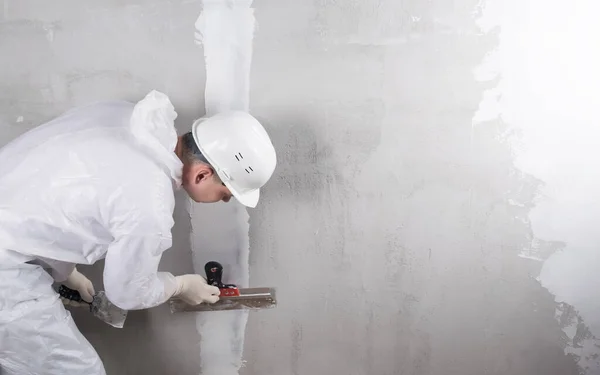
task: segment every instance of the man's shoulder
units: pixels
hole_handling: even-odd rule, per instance
[[[173,187],[168,178],[163,174],[150,172],[143,175],[141,174],[129,177],[122,176],[123,179],[117,182],[109,189],[111,193],[106,199],[111,218],[120,218],[128,226],[135,225],[141,225],[147,228],[151,228],[155,231],[169,235],[173,224],[173,214],[175,206],[175,199]]]

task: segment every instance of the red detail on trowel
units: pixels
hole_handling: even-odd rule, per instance
[[[220,288],[220,297],[225,297],[240,296],[240,293],[238,288],[236,287],[228,287],[224,288]]]
[[[240,296],[240,292],[236,285],[232,284],[226,284],[222,283],[223,268],[221,264],[215,261],[211,261],[205,264],[205,270],[207,278],[207,283],[214,286],[218,287],[220,291],[220,297],[233,297]]]

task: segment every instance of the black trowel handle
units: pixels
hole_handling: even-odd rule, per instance
[[[223,287],[222,278],[223,270],[223,266],[219,263],[215,261],[211,261],[205,264],[205,271],[207,279],[207,283],[210,285],[215,286],[220,288]]]
[[[82,299],[82,298],[79,292],[75,290],[69,288],[64,285],[60,285],[59,289],[58,287],[58,292],[61,297],[77,302],[90,304],[90,303]]]
[[[90,312],[92,309],[92,303],[86,301],[82,299],[80,293],[77,291],[69,288],[64,285],[60,285],[60,286],[57,291],[59,295],[63,298],[80,303],[84,303],[90,306]],[[84,306],[86,305],[81,305]]]
[[[226,288],[236,288],[236,285],[232,284],[223,284],[222,280],[223,272],[223,266],[219,262],[211,261],[205,264],[205,270],[207,281],[209,285],[215,286],[221,289]]]

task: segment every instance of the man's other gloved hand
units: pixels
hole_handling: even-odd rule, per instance
[[[92,282],[75,268],[73,271],[62,284],[71,289],[78,291],[83,300],[92,303],[95,292]]]
[[[190,305],[197,305],[204,302],[213,303],[217,302],[219,299],[220,292],[219,288],[207,284],[207,282],[203,276],[195,274],[189,274],[185,275],[177,276],[175,278],[177,282],[177,289],[174,295]]]

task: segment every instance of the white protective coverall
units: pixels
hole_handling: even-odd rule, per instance
[[[173,224],[174,192],[181,184],[182,163],[174,152],[178,140],[174,124],[176,114],[169,100],[164,94],[153,91],[137,104],[121,101],[100,102],[74,109],[47,123],[24,134],[0,150],[0,373],[25,375],[106,374],[102,363],[94,349],[80,333],[51,285],[55,281],[63,281],[77,264],[92,264],[105,257],[104,284],[107,297],[119,307],[130,310],[153,307],[166,301],[178,287],[172,273],[156,272],[162,252],[172,246],[171,231]],[[52,276],[40,266],[32,263],[40,259],[52,268]]]

